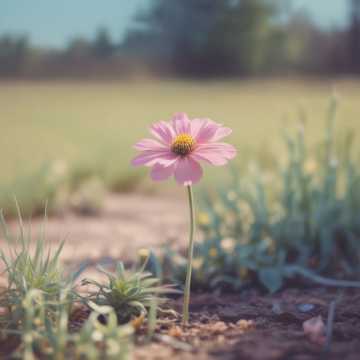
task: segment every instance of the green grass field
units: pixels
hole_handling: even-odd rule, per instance
[[[327,105],[334,86],[339,94],[340,103],[337,128],[351,128],[358,132],[360,128],[360,82],[349,80],[325,81],[272,80],[233,82],[205,82],[155,81],[147,80],[130,83],[44,82],[35,83],[7,82],[0,83],[0,158],[1,166],[0,187],[32,172],[46,161],[63,160],[70,164],[84,164],[90,167],[104,167],[109,177],[123,178],[140,170],[131,169],[129,162],[134,153],[131,146],[137,139],[147,136],[147,126],[154,121],[169,119],[174,112],[185,111],[192,117],[208,117],[233,128],[234,132],[229,140],[238,147],[240,161],[246,149],[272,148],[275,153],[281,155],[281,142],[280,131],[285,125],[298,118],[299,109],[303,107],[308,112],[307,131],[309,141],[318,140],[323,128]]]

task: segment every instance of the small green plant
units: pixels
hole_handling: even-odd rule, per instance
[[[41,292],[46,302],[49,303],[48,312],[54,310],[54,305],[60,298],[61,293],[65,289],[71,288],[74,279],[65,275],[59,263],[59,259],[64,243],[62,242],[53,253],[48,245],[46,247],[44,228],[40,233],[36,241],[32,241],[32,236],[30,228],[26,230],[18,207],[19,221],[19,234],[15,236],[10,232],[1,213],[1,224],[3,229],[3,233],[9,248],[0,250],[0,259],[3,263],[5,267],[5,272],[7,279],[7,288],[0,298],[0,305],[7,309],[6,315],[0,318],[0,322],[3,328],[16,328],[24,326],[24,302],[30,291],[35,290]]]
[[[132,318],[147,314],[148,309],[155,303],[160,304],[165,301],[163,295],[174,291],[170,286],[159,286],[159,279],[154,277],[150,272],[144,272],[146,264],[145,262],[139,271],[126,271],[122,262],[118,262],[114,273],[109,272],[99,266],[99,271],[106,275],[107,279],[107,283],[103,284],[90,279],[83,280],[83,285],[90,285],[97,289],[90,294],[89,299],[99,306],[111,306],[115,310],[120,323],[128,322]]]

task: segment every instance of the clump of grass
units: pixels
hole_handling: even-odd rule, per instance
[[[170,287],[159,285],[160,281],[149,272],[144,271],[146,263],[138,270],[126,270],[122,262],[118,262],[116,266],[115,272],[112,273],[99,266],[99,271],[106,275],[107,279],[107,283],[103,284],[90,279],[83,280],[83,285],[92,285],[95,289],[89,296],[90,300],[99,306],[111,306],[115,311],[120,323],[129,322],[132,318],[147,314],[148,311],[155,302],[158,306],[165,301],[164,294],[174,292]]]
[[[208,193],[204,198],[203,211],[199,216],[198,222],[203,231],[204,240],[196,246],[194,265],[194,287],[210,288],[221,287],[236,289],[258,282],[271,292],[281,288],[287,279],[296,279],[299,275],[324,284],[356,286],[360,284],[353,282],[330,281],[322,276],[336,276],[339,281],[343,278],[359,280],[360,276],[360,196],[360,173],[352,154],[353,137],[351,133],[347,134],[342,142],[336,142],[334,127],[336,110],[336,103],[334,99],[330,106],[324,140],[314,148],[307,146],[305,120],[301,120],[297,130],[293,135],[285,131],[284,136],[287,153],[287,161],[284,165],[265,172],[253,165],[250,174],[239,173],[233,168],[233,181],[230,186],[220,189],[217,194]],[[183,258],[176,253],[168,252],[173,273],[177,279],[183,279],[185,270]]]
[[[8,250],[0,250],[0,258],[4,265],[8,283],[7,287],[0,297],[0,305],[3,309],[0,319],[0,325],[2,332],[2,336],[14,338],[13,357],[30,360],[45,357],[49,359],[64,360],[69,358],[96,359],[104,358],[125,360],[130,358],[131,351],[133,326],[129,325],[118,326],[118,315],[111,306],[100,306],[90,301],[92,313],[78,332],[71,331],[70,321],[73,305],[78,298],[73,288],[74,281],[78,273],[68,276],[64,275],[59,259],[64,243],[60,244],[53,254],[47,245],[43,228],[32,249],[32,232],[26,230],[17,204],[19,219],[19,233],[15,236],[10,232],[1,213],[1,220],[4,236],[8,244]],[[143,294],[133,298],[134,302],[126,305],[143,309],[153,297]],[[149,284],[155,282],[148,278],[147,274],[138,274],[133,281],[139,280],[144,293],[150,289]],[[130,293],[127,298],[130,302]],[[139,301],[138,305],[135,300]]]
[[[30,291],[39,291],[49,304],[55,303],[59,300],[63,289],[72,288],[73,277],[66,277],[59,263],[59,259],[64,243],[62,242],[53,253],[50,248],[46,246],[44,230],[41,231],[34,243],[32,240],[31,228],[27,231],[25,228],[19,209],[19,233],[16,235],[11,234],[1,213],[1,221],[4,237],[8,245],[7,249],[0,250],[0,259],[3,263],[5,267],[5,274],[7,278],[7,287],[0,299],[1,306],[7,309],[6,315],[1,318],[2,328],[18,328],[24,326],[24,318],[26,310],[25,300]],[[50,305],[46,311],[50,312],[54,310],[54,306]]]

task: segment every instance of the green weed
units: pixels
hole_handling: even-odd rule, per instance
[[[13,329],[21,328],[24,324],[25,308],[24,302],[29,292],[33,290],[40,292],[47,303],[51,304],[59,301],[61,294],[64,289],[71,288],[74,279],[65,275],[59,263],[59,258],[64,244],[63,242],[52,252],[50,247],[46,245],[44,228],[42,229],[35,242],[32,240],[31,227],[27,230],[24,225],[19,209],[19,232],[16,236],[10,232],[1,213],[1,223],[3,230],[4,237],[8,245],[7,249],[0,250],[0,260],[4,263],[8,286],[0,299],[1,306],[7,309],[6,315],[0,318],[0,323],[2,323],[2,329],[12,328]],[[51,306],[45,311],[50,314],[56,306]]]
[[[134,317],[138,317],[147,314],[148,310],[155,303],[159,305],[165,301],[163,295],[174,290],[167,286],[159,286],[160,280],[148,272],[144,272],[145,264],[139,270],[135,271],[125,270],[123,263],[118,262],[114,273],[109,272],[99,266],[99,271],[106,275],[107,279],[107,283],[103,284],[90,279],[85,279],[83,282],[84,285],[90,285],[94,286],[96,290],[91,293],[89,297],[90,300],[100,306],[110,306],[115,309],[117,315],[120,323],[128,322]]]

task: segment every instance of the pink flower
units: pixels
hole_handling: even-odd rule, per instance
[[[232,130],[214,122],[208,119],[196,119],[190,120],[185,113],[178,113],[173,118],[171,122],[162,121],[154,124],[150,127],[150,131],[156,139],[144,139],[138,142],[134,147],[142,152],[132,160],[132,165],[137,166],[144,165],[152,168],[151,171],[151,178],[156,181],[160,181],[165,180],[174,175],[177,182],[182,185],[187,186],[197,183],[201,178],[203,172],[199,162],[204,162],[216,166],[221,166],[225,164],[236,155],[236,149],[231,145],[224,143],[218,141],[230,134]]]

